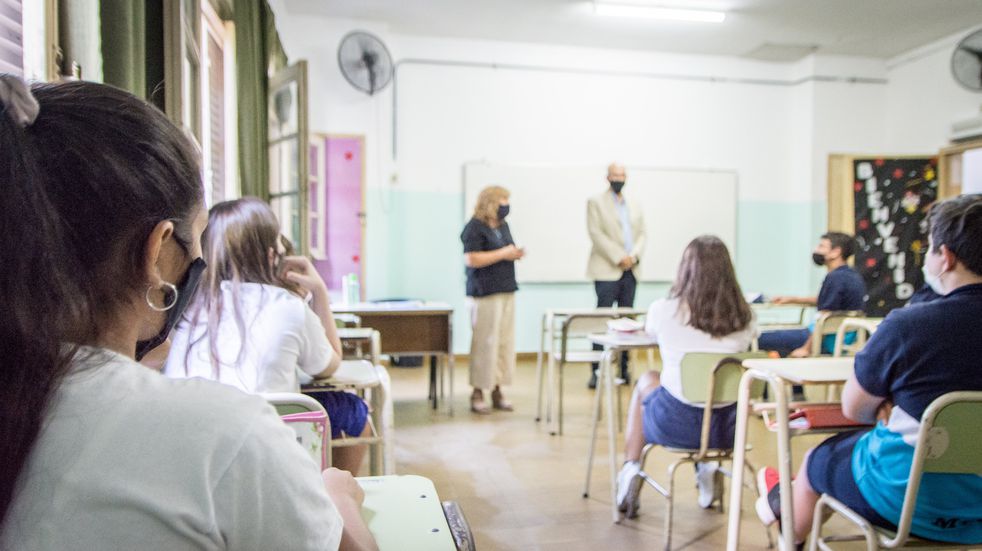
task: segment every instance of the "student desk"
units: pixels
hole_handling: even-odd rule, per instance
[[[617,473],[616,448],[617,422],[614,409],[614,365],[619,359],[622,352],[635,349],[649,349],[657,346],[657,341],[652,337],[644,333],[608,333],[588,335],[588,340],[605,348],[603,358],[600,364],[594,403],[593,428],[590,443],[589,456],[583,497],[588,497],[601,405],[601,401],[605,402],[605,414],[607,418],[609,464],[610,470],[610,493],[613,522],[620,523],[620,516],[616,500],[616,477]]]
[[[453,416],[454,359],[452,345],[453,308],[444,303],[398,302],[381,303],[361,303],[349,305],[331,305],[334,313],[358,315],[363,327],[378,330],[381,335],[380,354],[431,357],[429,398],[434,409],[438,409],[438,401],[444,394],[444,373],[449,372],[448,412]],[[439,363],[438,358],[444,359]]]
[[[739,546],[741,512],[746,454],[750,391],[752,382],[757,379],[770,383],[776,404],[776,428],[778,443],[778,468],[780,477],[781,525],[784,529],[781,535],[784,541],[783,549],[794,549],[793,516],[791,493],[792,474],[787,385],[792,384],[800,385],[845,383],[854,370],[854,357],[815,357],[811,358],[749,359],[742,363],[747,368],[740,381],[738,398],[727,536],[727,551],[737,551]]]
[[[536,375],[539,391],[537,397],[536,422],[542,418],[542,403],[543,375],[546,379],[546,418],[548,423],[552,421],[553,402],[556,394],[555,381],[556,372],[555,359],[557,354],[556,345],[560,338],[562,324],[569,317],[575,315],[600,314],[609,314],[617,316],[632,317],[646,314],[645,310],[632,308],[610,307],[603,308],[560,308],[546,309],[542,315],[540,329],[540,346],[537,352],[536,362]]]
[[[456,545],[434,485],[428,478],[413,475],[361,477],[355,479],[366,494],[362,507],[362,516],[375,539],[380,551],[456,551]]]

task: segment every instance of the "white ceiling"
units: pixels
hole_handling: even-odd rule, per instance
[[[744,56],[767,45],[795,46],[787,49],[768,47],[755,55],[763,59],[792,59],[813,51],[824,54],[867,56],[888,58],[959,31],[982,25],[982,0],[665,0],[659,4],[724,10],[729,14],[722,24],[668,22],[594,16],[589,0],[284,0],[290,15],[314,15],[386,22],[393,33],[468,38],[688,53]]]

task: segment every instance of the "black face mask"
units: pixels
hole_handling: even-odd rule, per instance
[[[622,180],[618,181],[611,181],[610,184],[611,189],[616,193],[614,194],[620,194],[622,189],[625,185],[625,181]]]
[[[176,286],[177,294],[176,298],[165,297],[165,304],[171,300],[175,301],[173,306],[166,311],[166,318],[164,324],[159,333],[150,339],[136,342],[136,356],[137,361],[164,342],[184,312],[197,287],[207,263],[199,256],[190,265],[180,283]]]
[[[826,262],[826,258],[824,254],[815,252],[812,255],[812,259],[814,263],[818,266],[824,266]]]
[[[506,218],[510,211],[510,205],[499,205],[497,215],[499,221],[503,221]]]

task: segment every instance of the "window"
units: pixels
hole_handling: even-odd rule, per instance
[[[236,107],[234,64],[234,29],[231,23],[223,21],[209,3],[205,2],[202,7],[201,66],[202,146],[206,199],[208,206],[237,196],[237,153],[235,140],[236,132]]]
[[[23,28],[23,12],[21,0],[0,0],[0,73],[10,73],[19,76],[24,76]]]

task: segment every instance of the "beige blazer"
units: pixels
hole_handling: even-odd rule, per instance
[[[646,237],[642,212],[640,206],[623,195],[628,207],[633,241],[633,246],[630,252],[626,250],[618,212],[612,191],[608,190],[589,199],[587,207],[587,224],[592,246],[587,268],[587,278],[596,281],[612,281],[620,279],[624,271],[617,264],[624,256],[635,256],[639,258],[644,249]],[[640,280],[639,264],[632,269],[636,278]]]

